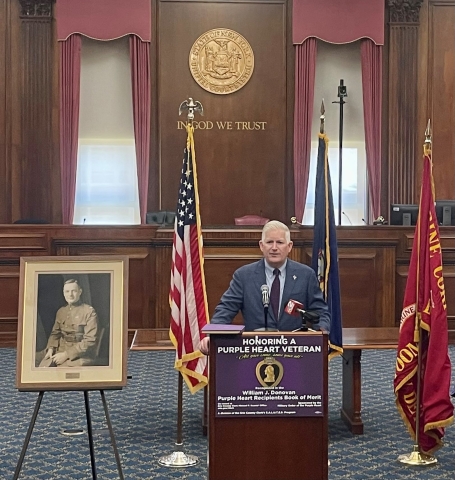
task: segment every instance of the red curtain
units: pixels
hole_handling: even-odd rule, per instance
[[[381,127],[382,105],[382,46],[374,44],[370,39],[363,39],[360,46],[361,50],[362,81],[364,113],[365,140],[368,178],[368,182],[370,206],[370,213],[375,220],[380,214],[381,170]]]
[[[147,203],[149,171],[150,141],[150,104],[151,100],[150,81],[150,44],[143,41],[135,35],[130,35],[130,51],[132,83],[133,109],[133,114],[137,167],[140,213],[142,225],[146,223]]]
[[[294,122],[294,177],[295,199],[295,215],[298,222],[302,222],[308,186],[310,161],[311,137],[311,131],[313,111],[315,74],[317,43],[316,38],[309,38],[301,44],[295,46],[295,99]]]
[[[93,39],[104,40],[113,40],[129,34],[134,34],[138,36],[144,41],[151,41],[151,0],[58,0],[56,4],[57,36],[58,41],[65,40],[73,33],[79,33]]]
[[[326,42],[338,44],[354,42],[362,38],[370,38],[377,44],[384,44],[384,17],[385,11],[384,0],[293,0],[293,44],[300,44],[310,37],[315,37]]]
[[[76,177],[78,142],[79,113],[80,99],[81,41],[81,36],[78,34],[73,34],[65,41],[60,42],[60,151],[63,224],[73,224],[76,185]]]

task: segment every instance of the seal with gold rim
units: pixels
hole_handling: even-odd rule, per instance
[[[251,46],[243,36],[233,30],[222,28],[218,28],[207,31],[196,40],[191,48],[189,58],[189,67],[194,80],[204,89],[215,94],[230,94],[242,88],[251,78],[254,68],[254,56]]]

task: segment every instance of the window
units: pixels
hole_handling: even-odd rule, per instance
[[[81,89],[78,156],[74,224],[140,224],[137,172],[134,137],[131,78],[128,37],[106,42],[93,40],[82,37],[81,72]]]
[[[357,225],[365,223],[365,202],[367,189],[366,178],[366,169],[365,146],[361,142],[356,145],[354,141],[346,146],[345,142],[343,142],[343,159],[342,170],[343,174],[342,187],[342,225]],[[303,224],[310,225],[314,225],[314,209],[317,155],[318,143],[312,142],[310,166],[310,172],[306,205],[303,220]],[[339,160],[339,147],[329,145],[329,152],[328,152],[335,220],[335,224],[338,224]]]
[[[356,42],[344,45],[336,45],[318,41],[317,50],[314,107],[313,113],[312,136],[313,141],[311,151],[309,181],[304,215],[302,224],[314,225],[314,205],[318,136],[320,125],[320,113],[321,103],[324,98],[325,112],[325,130],[329,140],[329,163],[336,224],[338,224],[339,155],[339,127],[340,107],[337,96],[339,82],[343,78],[347,91],[343,112],[344,119],[343,124],[342,203],[342,225],[359,225],[365,223],[367,208],[367,184],[363,110],[362,82],[361,75],[360,43]]]
[[[106,142],[100,141],[90,143],[86,140],[79,143],[74,224],[133,224],[140,223],[138,204],[138,186],[136,170],[136,159],[134,142],[120,141],[115,142],[111,140]]]

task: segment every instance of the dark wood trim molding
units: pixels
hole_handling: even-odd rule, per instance
[[[0,225],[0,289],[2,296],[0,307],[0,347],[10,345],[15,334],[19,299],[19,261],[22,256],[46,256],[127,255],[129,259],[129,330],[134,331],[139,329],[167,331],[169,327],[169,296],[173,230],[147,226],[112,227],[41,225]],[[399,323],[415,227],[371,226],[337,228],[343,320],[344,327],[356,328],[375,327],[396,327]],[[221,296],[228,286],[236,268],[262,258],[258,245],[261,234],[260,227],[242,228],[203,228],[206,284],[210,315],[212,314]],[[450,329],[455,328],[455,227],[441,227],[444,267],[444,276]],[[312,227],[291,228],[291,237],[294,243],[291,258],[306,264],[311,264],[313,233]],[[235,321],[242,322],[240,316]]]
[[[54,140],[53,142],[55,121],[53,108],[55,87],[54,66],[54,51],[56,44],[54,37],[52,10],[53,0],[42,1],[20,0],[21,8],[21,47],[22,51],[21,80],[21,161],[19,167],[22,188],[20,193],[21,217],[31,219],[43,219],[49,222],[53,221],[54,200],[53,193],[56,188],[52,180],[55,169]]]
[[[19,0],[21,8],[20,16],[22,19],[27,18],[31,18],[44,17],[51,18],[52,16],[53,10],[52,6],[55,0]]]
[[[417,103],[418,99],[417,90],[419,13],[422,0],[388,0],[389,19],[388,58],[388,106],[387,110],[388,138],[388,203],[416,203],[416,160],[420,154],[416,151],[417,139],[418,114]]]
[[[389,20],[391,24],[403,23],[407,24],[412,23],[418,23],[420,10],[423,0],[388,0],[389,13],[390,15]]]

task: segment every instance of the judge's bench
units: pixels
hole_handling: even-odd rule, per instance
[[[173,230],[152,225],[136,226],[103,226],[21,225],[0,225],[0,347],[16,346],[16,339],[19,293],[19,265],[21,256],[60,256],[125,255],[129,257],[128,320],[130,342],[137,329],[146,329],[158,340],[168,339],[170,270]],[[399,323],[415,227],[381,225],[371,226],[337,226],[337,231],[343,322],[344,328],[397,327]],[[262,258],[258,243],[261,235],[261,227],[203,227],[206,285],[210,314],[229,284],[234,270],[242,265]],[[455,227],[440,227],[449,325],[449,330],[455,330]],[[290,258],[311,265],[313,229],[309,227],[291,227],[291,237],[294,243]],[[234,321],[241,322],[240,316]]]

